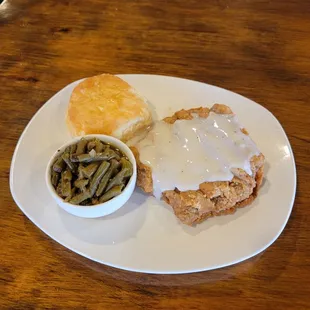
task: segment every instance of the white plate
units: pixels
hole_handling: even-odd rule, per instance
[[[147,75],[120,75],[127,81],[148,98],[155,108],[159,119],[181,109],[202,106],[210,106],[217,101],[231,107],[266,157],[266,177],[258,198],[251,206],[238,210],[235,214],[212,218],[194,228],[180,224],[169,207],[144,194],[137,190],[126,205],[115,213],[106,217],[97,219],[84,219],[70,215],[57,206],[47,189],[44,179],[45,169],[49,159],[57,148],[70,138],[65,122],[65,114],[70,95],[77,82],[72,83],[53,96],[34,116],[23,133],[17,145],[12,162],[10,176],[10,185],[12,194],[17,204],[30,220],[53,239],[75,252],[95,261],[126,270],[151,273],[184,273],[208,270],[231,265],[251,257],[264,250],[275,241],[282,231],[286,224],[292,209],[296,186],[296,175],[294,159],[289,142],[281,126],[274,116],[263,107],[248,99],[226,90],[213,86],[193,81],[171,77]]]

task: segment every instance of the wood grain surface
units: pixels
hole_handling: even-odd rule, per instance
[[[0,182],[1,205],[0,228],[0,309],[240,309],[310,309],[310,186],[310,2],[305,0],[217,0],[165,0],[86,0],[39,1],[31,0],[4,0],[0,6]],[[72,81],[104,72],[162,74],[192,79],[220,86],[257,101],[273,113],[282,124],[290,140],[295,156],[298,175],[298,186],[294,209],[285,230],[274,244],[261,254],[252,259],[228,268],[195,274],[171,276],[138,274],[114,269],[90,261],[71,252],[49,238],[30,222],[14,203],[9,190],[9,168],[15,145],[26,125],[38,109],[56,92]]]

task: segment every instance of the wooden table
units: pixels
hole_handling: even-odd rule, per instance
[[[0,120],[1,150],[0,154],[1,206],[0,309],[40,309],[44,308],[81,309],[263,309],[310,309],[310,189],[310,33],[310,2],[304,0],[274,1],[236,0],[183,1],[145,0],[128,1],[88,0],[37,1],[33,0],[5,0],[0,7]],[[69,251],[45,235],[27,219],[14,203],[8,186],[10,162],[17,140],[31,117],[53,94],[72,81],[104,72],[117,73],[147,73],[177,76],[201,81],[229,89],[261,103],[276,116],[286,130],[294,151],[298,173],[298,187],[294,209],[285,230],[274,244],[263,253],[250,260],[228,268],[195,274],[171,276],[138,274],[118,270],[92,262]]]

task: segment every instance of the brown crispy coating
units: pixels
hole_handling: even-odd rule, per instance
[[[187,110],[182,109],[182,110],[176,112],[173,116],[164,118],[163,120],[168,123],[171,124],[172,124],[177,120],[189,120],[193,119],[193,115],[191,114],[197,113],[199,117],[203,118],[207,118],[210,110],[207,108],[200,107],[198,108],[194,108]]]
[[[130,147],[136,159],[137,165],[137,186],[139,186],[144,192],[148,193],[152,193],[154,191],[153,190],[152,169],[148,166],[144,164],[140,161],[139,154],[138,150],[134,147]]]
[[[200,185],[198,190],[191,190],[182,192],[177,189],[166,191],[162,193],[162,199],[172,207],[175,214],[182,223],[189,225],[200,223],[210,217],[234,213],[237,208],[247,206],[256,198],[258,191],[263,179],[263,170],[264,158],[263,154],[251,157],[251,164],[252,176],[248,175],[244,170],[236,168],[231,170],[234,175],[232,181],[205,182]],[[201,107],[188,110],[183,110],[176,112],[173,116],[165,118],[164,121],[173,124],[176,120],[181,119],[189,120],[193,118],[193,113],[197,113],[200,117],[207,118],[210,111],[220,114],[233,114],[230,108],[221,104],[216,104],[210,109]],[[138,170],[137,179],[137,185],[143,189],[146,193],[152,193],[153,189],[152,172],[151,168],[141,162],[139,158],[139,154],[137,148],[132,148],[137,161]],[[242,128],[242,131],[248,135],[247,129]]]
[[[233,114],[232,110],[228,106],[221,104],[214,104],[211,108],[210,110],[215,113],[220,114]]]

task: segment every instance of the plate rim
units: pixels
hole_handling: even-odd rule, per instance
[[[173,270],[171,271],[147,270],[124,267],[109,263],[99,261],[99,260],[81,252],[73,247],[67,246],[58,239],[51,236],[47,229],[43,229],[40,224],[37,224],[33,219],[24,209],[22,205],[19,201],[14,191],[13,180],[13,171],[17,154],[24,136],[34,120],[48,103],[61,92],[73,85],[83,80],[84,78],[71,82],[59,90],[44,103],[35,113],[31,118],[23,130],[23,131],[19,137],[15,147],[11,161],[9,177],[9,181],[10,191],[14,201],[18,207],[27,217],[31,222],[50,238],[58,243],[62,246],[79,255],[103,265],[126,271],[149,274],[159,274],[164,275],[181,274],[185,274],[210,271],[235,265],[253,257],[264,251],[274,243],[282,233],[291,215],[293,209],[296,196],[297,182],[297,172],[294,153],[291,146],[289,139],[284,129],[278,119],[265,107],[251,99],[227,89],[218,86],[203,82],[184,78],[165,75],[149,74],[114,74],[117,76],[124,78],[131,76],[142,76],[159,77],[177,79],[209,86],[224,91],[228,92],[235,96],[239,96],[247,100],[261,108],[270,115],[277,124],[281,130],[281,133],[284,137],[288,146],[291,156],[293,172],[293,184],[294,182],[293,194],[290,203],[290,209],[285,219],[282,224],[281,228],[273,238],[260,249],[250,254],[235,260],[228,264],[222,264],[205,268],[194,268],[189,270],[177,271]]]

